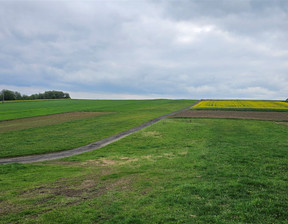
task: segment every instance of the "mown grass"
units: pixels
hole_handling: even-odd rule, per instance
[[[4,104],[0,104],[0,120],[14,119],[67,112],[84,111],[113,112],[105,115],[67,122],[40,127],[23,129],[25,130],[9,131],[0,133],[0,158],[45,153],[66,150],[76,148],[118,133],[141,124],[147,121],[164,114],[184,108],[196,101],[188,100],[111,100],[52,100],[48,101],[23,102]]]
[[[1,214],[1,223],[185,223],[286,223],[288,216],[287,174],[288,130],[286,125],[265,121],[214,119],[166,119],[99,150],[60,160],[32,165],[24,165],[14,164],[1,166],[0,186],[1,192],[0,204]]]

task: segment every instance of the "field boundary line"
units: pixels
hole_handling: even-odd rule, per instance
[[[168,117],[184,111],[188,110],[195,105],[200,102],[200,100],[187,107],[177,111],[169,113],[153,119],[133,128],[103,139],[92,143],[88,145],[82,146],[74,149],[56,152],[37,155],[23,156],[8,158],[6,158],[0,159],[0,164],[17,163],[29,163],[45,161],[59,159],[71,156],[80,154],[98,149],[110,144],[123,138],[142,129],[151,125],[159,121]]]

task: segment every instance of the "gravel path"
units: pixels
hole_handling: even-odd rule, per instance
[[[198,103],[200,101],[197,101],[197,102],[190,106],[180,110],[164,115],[144,123],[141,125],[128,130],[98,141],[85,146],[84,146],[70,150],[63,151],[44,154],[38,155],[25,156],[17,157],[10,158],[0,159],[0,164],[13,163],[28,163],[44,161],[53,160],[68,157],[74,155],[80,154],[98,149],[110,144],[135,132],[153,124],[163,119],[181,112],[185,111],[189,109],[194,105]]]

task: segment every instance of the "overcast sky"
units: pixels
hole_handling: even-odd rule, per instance
[[[52,1],[0,0],[0,90],[4,88],[27,94],[42,92],[48,90],[58,90],[69,92],[72,98],[116,99],[133,98],[183,98],[192,99],[211,98],[286,99],[288,95],[288,0],[170,0],[136,0]]]

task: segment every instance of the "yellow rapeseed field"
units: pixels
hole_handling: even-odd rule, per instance
[[[287,109],[288,111],[288,104],[287,102],[279,101],[270,101],[250,100],[204,100],[199,103],[192,108],[199,109],[215,109],[219,108],[230,109],[283,109]]]

